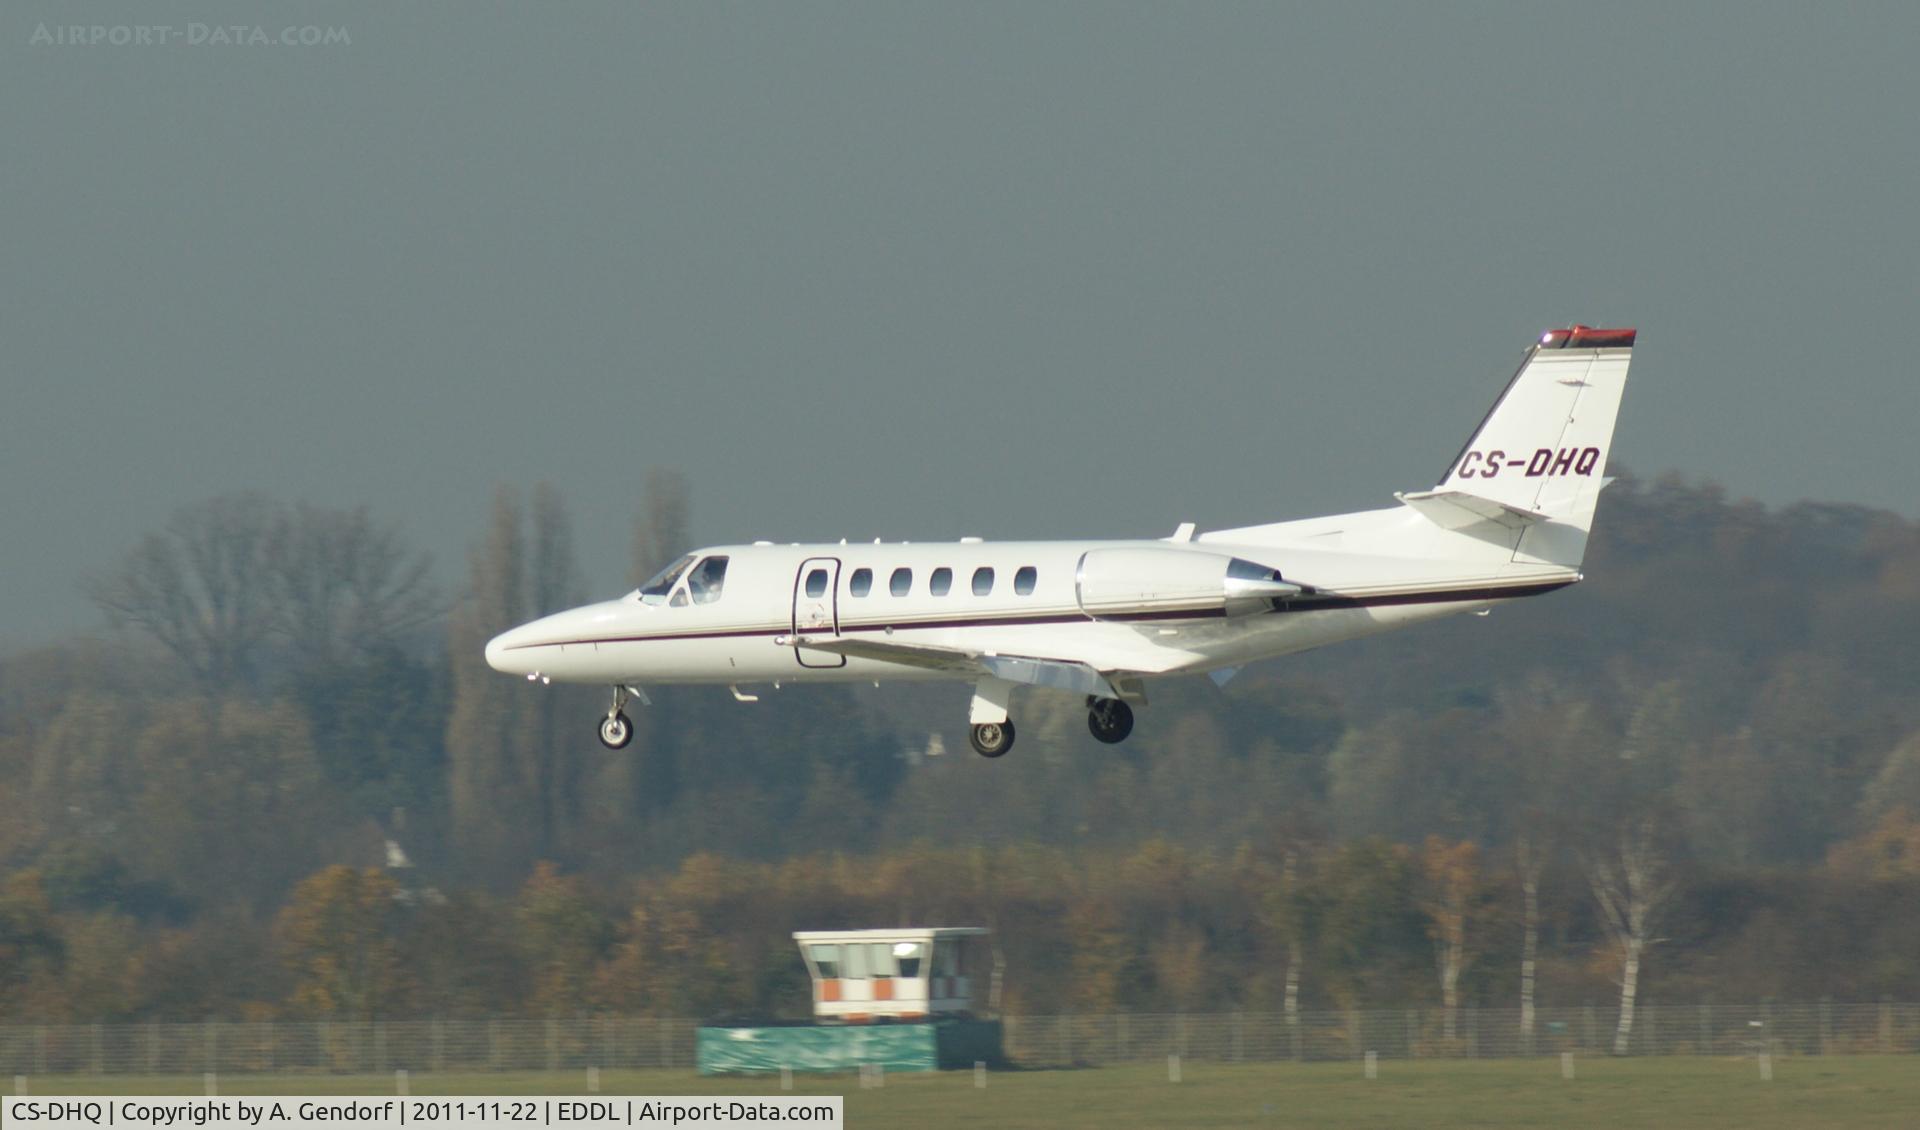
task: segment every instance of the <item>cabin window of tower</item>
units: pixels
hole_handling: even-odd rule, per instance
[[[945,567],[939,567],[931,573],[929,591],[932,596],[944,596],[949,593],[952,581],[952,569]]]
[[[872,587],[873,575],[872,570],[868,568],[860,568],[853,571],[850,578],[849,587],[850,596],[861,598],[868,596]]]
[[[889,587],[891,594],[896,597],[903,597],[910,594],[912,583],[912,572],[910,568],[896,568],[892,573],[890,578]]]
[[[975,570],[972,579],[972,593],[977,596],[986,596],[991,594],[994,583],[994,570],[990,567],[981,567]]]
[[[828,575],[825,569],[816,568],[807,575],[805,583],[805,590],[808,597],[813,598],[821,598],[826,594],[828,583]]]
[[[1037,576],[1037,572],[1034,566],[1026,566],[1020,568],[1016,573],[1014,584],[1016,594],[1022,596],[1031,595],[1035,587]]]

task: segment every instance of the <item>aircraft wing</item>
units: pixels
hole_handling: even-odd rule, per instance
[[[836,654],[962,674],[979,672],[979,652],[928,645],[845,638],[819,638],[800,636],[791,641],[794,646]]]
[[[850,638],[813,638],[802,636],[790,640],[794,646],[847,656],[966,675],[995,677],[1010,682],[1108,698],[1121,697],[1105,675],[1083,663],[1035,657],[1007,655],[921,644]]]

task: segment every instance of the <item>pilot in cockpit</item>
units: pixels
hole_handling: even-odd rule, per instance
[[[727,556],[712,556],[705,559],[688,577],[688,587],[694,602],[700,604],[711,603],[719,599],[722,592],[728,561]]]

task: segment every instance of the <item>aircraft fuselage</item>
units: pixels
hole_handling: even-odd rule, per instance
[[[1147,678],[1221,670],[1574,584],[1585,549],[1634,342],[1634,331],[1575,328],[1548,333],[1526,351],[1518,371],[1433,489],[1398,495],[1396,507],[1203,533],[1186,526],[1164,540],[907,543],[755,544],[710,547],[688,554],[629,596],[552,614],[500,634],[485,649],[490,665],[534,680],[611,684],[615,700],[601,727],[602,742],[619,749],[632,735],[622,706],[645,683],[708,683],[742,685],[953,678],[973,683],[972,742],[980,753],[998,757],[1014,740],[1006,703],[1017,685],[1086,696],[1091,731],[1104,742],[1124,739]]]

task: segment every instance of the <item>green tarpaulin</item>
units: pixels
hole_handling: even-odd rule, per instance
[[[697,1032],[698,1069],[701,1075],[775,1073],[784,1068],[797,1072],[851,1072],[866,1064],[878,1065],[888,1072],[931,1071],[946,1068],[970,1068],[977,1060],[997,1064],[1001,1055],[1001,1027],[997,1021],[946,1020],[929,1023],[774,1027],[705,1027]]]

